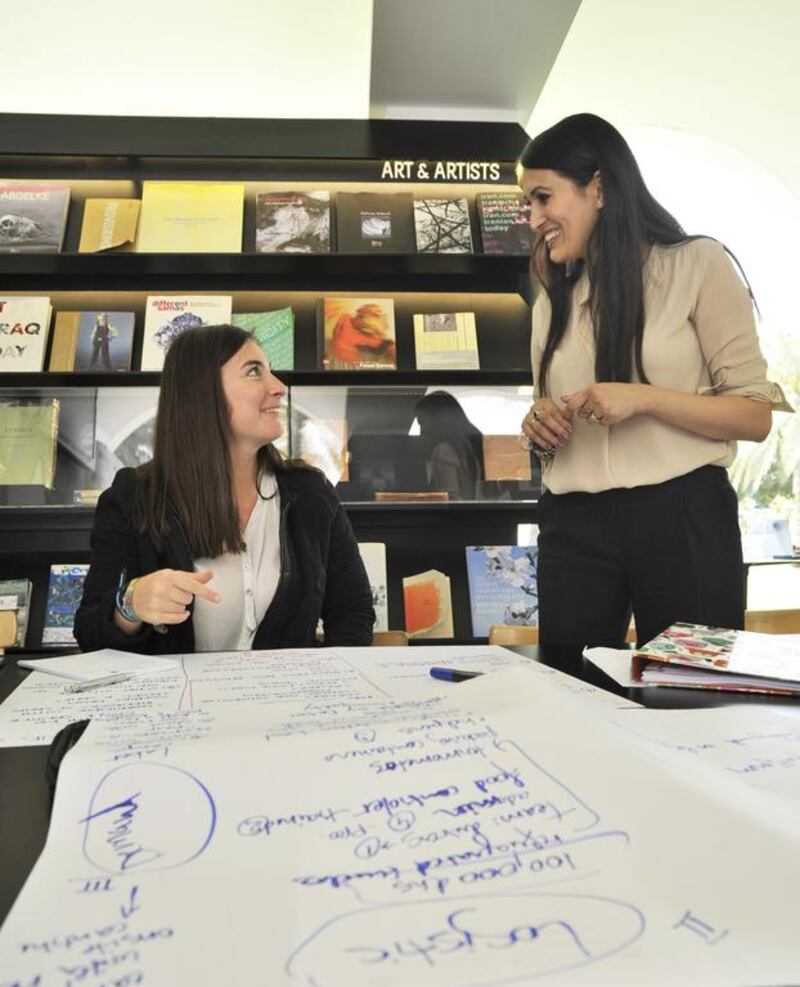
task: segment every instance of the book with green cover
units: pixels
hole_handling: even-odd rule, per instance
[[[265,353],[269,361],[271,370],[294,370],[294,314],[290,306],[277,310],[259,313],[238,313],[233,315],[231,319],[232,324],[252,334],[254,339]]]
[[[55,399],[33,403],[21,403],[14,401],[0,401],[0,486],[39,485],[52,489],[54,481],[59,411],[59,401]]]

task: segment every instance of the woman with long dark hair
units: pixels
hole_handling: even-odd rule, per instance
[[[154,654],[310,646],[314,643],[318,620],[322,617],[326,644],[370,645],[374,618],[370,587],[350,524],[333,490],[318,470],[284,459],[272,444],[282,432],[280,413],[286,387],[271,373],[264,353],[246,331],[225,324],[188,329],[169,346],[163,368],[152,460],[137,469],[121,469],[99,500],[92,531],[90,566],[75,623],[75,636],[83,650],[112,647]]]
[[[677,620],[738,628],[743,627],[742,557],[736,497],[726,475],[739,439],[762,441],[770,431],[772,407],[786,406],[779,387],[768,382],[755,328],[752,295],[721,244],[707,237],[689,236],[647,190],[631,150],[615,128],[592,113],[566,118],[529,142],[519,159],[519,183],[531,206],[531,224],[535,237],[531,268],[542,289],[533,312],[532,360],[536,397],[521,427],[542,460],[545,492],[539,503],[540,640],[544,643],[620,645],[633,610],[640,644]]]

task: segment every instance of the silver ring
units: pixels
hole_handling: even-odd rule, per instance
[[[603,424],[603,417],[601,414],[599,417],[593,409],[587,416],[587,422],[594,424]]]
[[[541,419],[541,412],[534,407],[531,409],[530,416],[535,422],[539,422]]]

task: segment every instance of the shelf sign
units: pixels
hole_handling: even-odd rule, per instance
[[[382,181],[412,181],[475,182],[496,183],[514,181],[513,165],[492,161],[392,160],[383,161],[380,177]]]

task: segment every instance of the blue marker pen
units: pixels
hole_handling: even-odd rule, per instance
[[[458,682],[464,681],[484,674],[483,672],[477,671],[460,670],[451,668],[435,666],[430,668],[430,674],[433,678],[445,681]]]

